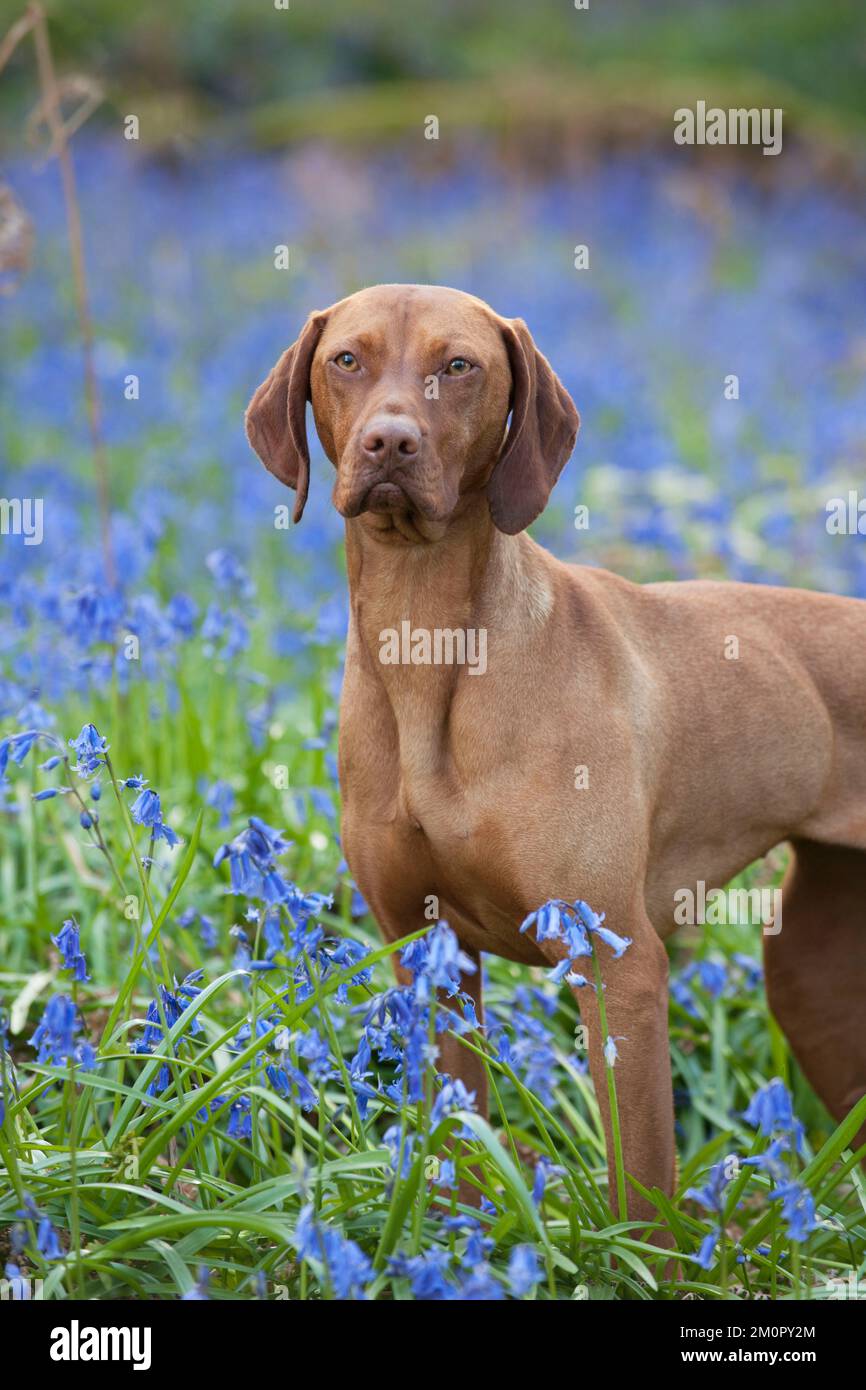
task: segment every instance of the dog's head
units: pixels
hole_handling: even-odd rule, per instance
[[[296,342],[286,350],[252,399],[245,418],[249,441],[271,472],[297,492],[294,520],[300,520],[310,486],[305,403],[311,399],[318,436],[337,473],[332,500],[344,518],[361,517],[368,528],[385,540],[427,542],[438,539],[472,494],[485,491],[495,526],[512,535],[524,529],[543,511],[553,486],[572,450],[579,425],[578,411],[521,319],[505,320],[474,296],[439,286],[387,285],[365,289],[310,317]]]

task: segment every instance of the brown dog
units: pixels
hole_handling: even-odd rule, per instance
[[[608,572],[562,564],[524,534],[543,508],[575,441],[579,414],[522,321],[502,319],[477,298],[446,288],[392,285],[367,289],[312,317],[254,396],[246,418],[249,439],[269,469],[298,493],[294,520],[301,520],[310,477],[304,413],[310,398],[320,439],[337,472],[333,500],[345,520],[351,611],[340,742],[344,850],[353,873],[388,940],[418,928],[431,895],[472,958],[486,950],[530,965],[558,960],[562,947],[518,934],[523,917],[550,898],[584,899],[634,944],[619,961],[602,951],[609,1033],[621,1040],[616,1074],[626,1168],[645,1185],[673,1190],[675,1150],[667,1023],[667,956],[662,941],[672,928],[675,893],[701,882],[716,888],[781,841],[794,844],[780,931],[764,937],[770,1003],[811,1083],[838,1120],[866,1090],[866,607],[864,602],[809,592],[710,582],[634,585]],[[486,670],[466,664],[410,664],[383,658],[383,634],[409,622],[412,632],[486,633]],[[576,991],[590,1039],[590,1065],[611,1145],[601,1036],[593,990]],[[450,1038],[442,1064],[485,1100],[485,1075],[472,1054]],[[463,979],[481,1017],[479,973]],[[653,1210],[630,1196],[629,1214],[648,1219]],[[588,787],[575,789],[577,767],[587,769]]]

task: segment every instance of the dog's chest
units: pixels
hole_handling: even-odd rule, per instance
[[[462,776],[445,753],[436,732],[424,730],[422,721],[415,724],[411,744],[405,739],[384,739],[374,747],[369,737],[370,723],[353,715],[341,729],[341,784],[343,796],[343,837],[348,861],[360,883],[360,875],[391,883],[398,876],[413,887],[412,894],[416,902],[437,891],[462,892],[465,885],[485,879],[491,864],[485,852],[483,783]]]

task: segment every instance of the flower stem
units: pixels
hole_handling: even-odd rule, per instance
[[[618,1212],[621,1221],[627,1218],[626,1186],[622,1147],[622,1143],[613,1066],[605,1058],[611,1131],[613,1140]],[[609,1035],[604,996],[604,987],[595,942],[590,938],[595,983],[603,1048]]]

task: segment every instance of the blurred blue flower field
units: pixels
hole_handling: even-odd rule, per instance
[[[863,1182],[849,1148],[859,1121],[834,1126],[801,1076],[763,999],[758,926],[685,931],[674,947],[670,1014],[681,1164],[675,1200],[658,1195],[655,1229],[631,1229],[612,1216],[602,1131],[570,993],[559,981],[497,959],[484,961],[490,1007],[483,1033],[458,991],[458,944],[446,923],[407,922],[402,958],[415,983],[395,988],[391,959],[341,857],[335,752],[347,608],[340,519],[329,505],[330,466],[315,445],[310,503],[297,531],[274,524],[288,497],[250,451],[242,427],[245,402],[312,310],[380,280],[453,284],[526,321],[583,414],[576,451],[533,534],[560,556],[643,580],[705,576],[808,586],[866,597],[866,535],[828,530],[828,503],[866,489],[866,215],[844,191],[806,179],[748,180],[733,170],[622,152],[532,174],[481,141],[455,161],[416,151],[378,156],[309,145],[279,156],[208,146],[178,165],[138,154],[122,141],[81,134],[75,145],[110,475],[115,581],[106,572],[82,402],[80,353],[57,171],[14,161],[4,177],[35,228],[34,265],[3,303],[0,497],[43,499],[43,542],[0,536],[0,1004],[3,1009],[0,1244],[8,1280],[44,1279],[44,1297],[483,1299],[825,1297],[866,1264]],[[493,1106],[486,1122],[459,1084],[435,1075],[436,1038],[447,1025],[486,1057]],[[750,869],[746,883],[778,883],[783,852]],[[682,1255],[678,1278],[652,1238],[662,1229]],[[565,904],[579,933],[595,913]],[[462,1202],[460,1178],[479,1189],[479,1206]],[[612,947],[590,924],[591,951]]]

